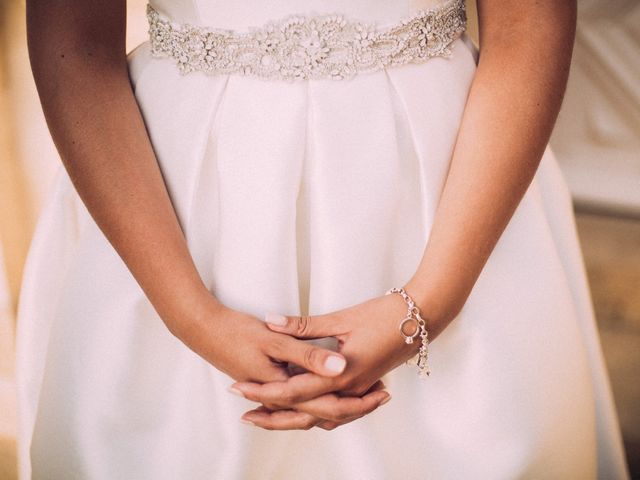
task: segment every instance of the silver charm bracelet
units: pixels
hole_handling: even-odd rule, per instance
[[[419,377],[426,377],[430,375],[430,368],[428,364],[428,348],[429,342],[428,337],[428,333],[425,320],[421,317],[419,309],[412,298],[408,295],[404,288],[394,287],[385,292],[385,294],[398,293],[402,296],[408,307],[407,315],[401,321],[399,325],[399,329],[402,336],[407,344],[412,344],[415,338],[419,336],[421,340],[421,345],[417,357],[417,365],[419,369]],[[405,325],[415,321],[416,325],[415,331],[410,334],[405,333]]]

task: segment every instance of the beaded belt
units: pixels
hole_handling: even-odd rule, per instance
[[[211,73],[234,73],[289,81],[317,78],[344,79],[352,77],[357,73],[374,71],[390,66],[420,62],[435,56],[449,56],[451,43],[458,38],[466,28],[465,0],[449,0],[435,8],[423,9],[391,26],[380,29],[375,25],[353,21],[340,14],[304,15],[294,14],[268,23],[260,27],[250,27],[246,32],[173,23],[163,17],[148,3],[147,7],[151,52],[154,57],[173,57],[182,75],[195,70]]]

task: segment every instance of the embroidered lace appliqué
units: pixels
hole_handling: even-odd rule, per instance
[[[460,36],[466,27],[465,0],[450,0],[438,7],[420,11],[390,27],[379,29],[375,25],[352,21],[339,14],[328,14],[307,16],[295,14],[267,23],[261,27],[251,27],[246,32],[173,23],[163,18],[150,4],[146,5],[152,56],[171,57],[176,60],[180,72],[202,71],[210,73],[236,73],[289,81],[316,78],[347,79],[361,72],[369,72],[396,65],[419,62],[435,56],[449,56],[451,43]]]

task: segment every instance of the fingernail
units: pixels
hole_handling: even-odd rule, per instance
[[[240,422],[245,424],[255,426],[255,423],[254,423],[249,420],[244,418],[240,418]]]
[[[272,313],[266,313],[264,320],[268,323],[270,323],[277,326],[284,326],[287,324],[287,320],[285,316],[280,314]]]
[[[245,398],[243,392],[240,390],[232,386],[229,386],[227,389],[229,392],[239,396]]]
[[[384,398],[381,402],[379,402],[378,406],[380,406],[386,404],[391,399],[391,395],[389,393],[388,396]]]
[[[330,371],[339,373],[343,371],[346,365],[346,361],[344,358],[334,355],[329,355],[325,361],[324,366]]]

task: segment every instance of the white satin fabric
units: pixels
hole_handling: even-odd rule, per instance
[[[384,377],[394,399],[373,413],[333,431],[267,431],[239,423],[240,414],[254,405],[225,391],[232,380],[201,359],[168,332],[125,265],[92,220],[61,166],[40,218],[27,261],[19,313],[18,352],[21,474],[40,479],[406,479],[627,478],[619,430],[598,338],[569,193],[553,154],[547,150],[533,181],[490,258],[460,315],[431,346],[432,377],[419,380],[415,369],[404,365]],[[130,54],[130,72],[138,101],[190,249],[204,281],[224,304],[262,318],[265,312],[320,314],[364,301],[406,281],[414,273],[423,252],[448,169],[456,134],[476,65],[473,46],[464,38],[455,41],[452,56],[360,75],[349,81],[313,80],[291,83],[232,75],[179,74],[172,60],[150,58],[147,42]],[[360,20],[390,23],[427,4],[414,1],[178,1],[154,1],[155,8],[177,21],[240,28],[288,13],[342,11]]]

